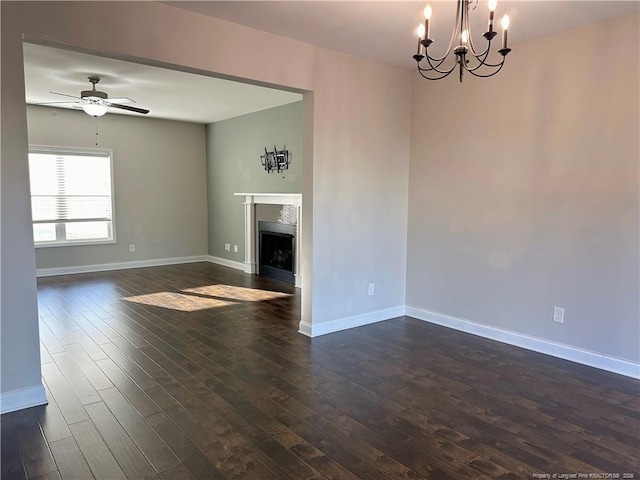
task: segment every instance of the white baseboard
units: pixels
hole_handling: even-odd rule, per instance
[[[399,306],[391,308],[354,316],[313,325],[303,321],[299,323],[299,333],[310,337],[314,337],[340,331],[386,320],[402,316],[405,314],[405,306]]]
[[[42,277],[83,273],[87,273],[138,268],[188,263],[203,262],[208,260],[207,256],[193,256],[146,260],[114,263],[52,268],[36,269],[36,277]]]
[[[6,392],[2,392],[0,395],[0,414],[4,414],[31,407],[48,404],[44,387],[41,383],[40,385],[13,390]]]
[[[239,262],[214,256],[208,255],[205,259],[210,262],[215,264],[232,268],[244,271],[245,269],[245,265],[243,262]]]
[[[508,344],[582,364],[633,378],[640,378],[640,364],[635,363],[598,353],[563,344],[552,342],[547,340],[497,328],[474,323],[470,321],[412,307],[406,306],[406,315],[414,318]]]

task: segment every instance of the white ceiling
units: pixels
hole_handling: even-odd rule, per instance
[[[30,104],[37,104],[70,100],[50,93],[55,92],[79,96],[81,91],[92,89],[87,76],[97,76],[101,79],[96,89],[107,93],[110,98],[128,97],[136,101],[129,105],[150,109],[149,117],[160,118],[206,124],[302,100],[300,94],[156,67],[32,44],[24,44],[26,102]],[[63,103],[49,106],[64,108],[74,108],[73,104]],[[140,114],[111,109],[110,113],[136,115]]]
[[[79,95],[81,90],[91,89],[86,77],[93,75],[102,78],[97,89],[107,92],[110,97],[130,97],[137,101],[136,106],[149,109],[151,117],[203,123],[210,123],[300,100],[302,95],[272,89],[86,54],[25,43],[25,75],[27,103],[44,103],[65,100],[49,92]],[[416,47],[416,27],[422,20],[422,9],[426,2],[395,1],[185,1],[163,2],[173,6],[362,57],[406,68],[413,68],[415,64],[412,58]],[[511,16],[510,45],[517,55],[516,43],[552,34],[640,9],[638,0],[620,1],[534,1],[498,0],[497,20],[506,12]],[[455,14],[455,0],[431,0],[433,11],[431,32],[436,53],[448,43]],[[478,38],[485,29],[488,15],[485,0],[481,0],[472,16],[472,31]],[[62,104],[57,106],[71,108]]]

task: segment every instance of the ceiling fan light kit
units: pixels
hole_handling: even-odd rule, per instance
[[[96,103],[89,102],[82,105],[83,111],[89,115],[96,117],[102,116],[106,114],[108,110],[108,107],[100,104]]]
[[[491,49],[491,42],[498,35],[494,28],[494,18],[498,0],[488,0],[488,6],[489,12],[488,29],[483,35],[487,42],[486,48],[482,51],[476,49],[472,38],[469,20],[469,14],[478,6],[478,0],[457,0],[456,18],[450,41],[446,51],[442,57],[431,56],[428,48],[435,42],[430,37],[430,25],[432,13],[432,8],[428,4],[424,9],[424,24],[419,25],[417,52],[413,57],[416,61],[418,70],[421,76],[429,80],[439,80],[445,78],[458,68],[460,83],[465,71],[477,77],[487,78],[497,74],[503,67],[506,57],[511,50],[507,43],[508,38],[509,18],[506,14],[502,19],[502,37],[501,48],[497,51],[502,57],[498,63],[490,63],[488,59]],[[454,55],[454,63],[449,67],[443,67],[452,51]]]

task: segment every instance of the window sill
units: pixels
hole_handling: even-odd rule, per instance
[[[115,244],[118,242],[114,239],[109,240],[92,240],[84,241],[62,242],[38,243],[34,244],[36,249],[45,248],[55,247],[86,246],[103,245],[108,244]]]

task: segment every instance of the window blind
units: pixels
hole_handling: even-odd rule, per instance
[[[110,154],[61,153],[31,151],[29,155],[29,164],[33,223],[62,223],[100,221],[112,221]]]

